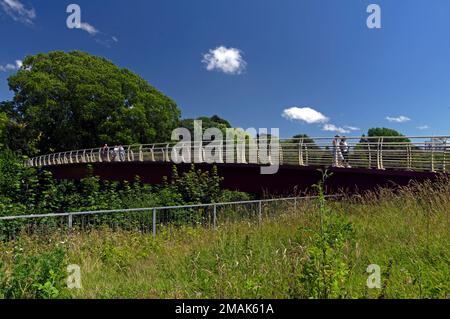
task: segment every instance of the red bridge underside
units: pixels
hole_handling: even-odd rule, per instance
[[[260,195],[289,195],[298,194],[309,191],[321,178],[322,174],[317,167],[306,167],[286,165],[280,166],[278,173],[271,175],[260,175],[260,165],[244,164],[216,164],[219,175],[224,177],[223,187],[232,190],[237,190]],[[406,185],[412,181],[436,180],[438,174],[430,172],[421,172],[386,170],[342,168],[330,168],[329,172],[334,173],[325,183],[327,193],[333,193],[341,190],[351,192],[376,189],[378,187],[393,187]],[[173,163],[161,162],[114,162],[110,163],[91,163],[93,174],[105,180],[122,181],[133,181],[137,175],[143,182],[151,184],[158,184],[162,182],[164,176],[170,177]],[[52,172],[57,179],[80,179],[88,175],[88,164],[69,164],[65,165],[53,166],[45,168]],[[177,164],[178,171],[182,172],[190,169],[191,164]],[[210,171],[212,164],[195,164],[197,168]]]

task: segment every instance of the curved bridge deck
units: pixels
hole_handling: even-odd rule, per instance
[[[171,175],[172,166],[176,164],[181,171],[189,169],[191,162],[202,169],[210,169],[212,165],[216,165],[220,175],[224,177],[225,188],[261,194],[265,192],[289,194],[307,190],[321,179],[320,169],[329,169],[333,174],[326,184],[328,191],[343,189],[351,191],[372,189],[379,186],[406,185],[412,180],[420,181],[437,178],[439,174],[448,174],[450,170],[450,137],[360,137],[350,138],[343,145],[337,138],[322,138],[274,139],[270,140],[249,138],[229,141],[168,143],[147,145],[132,145],[120,147],[107,147],[63,152],[36,157],[26,161],[26,165],[36,167],[45,167],[54,173],[56,178],[65,179],[78,179],[87,175],[89,164],[93,169],[93,173],[103,179],[132,181],[137,174],[145,183],[160,183],[163,177]],[[273,174],[261,174],[261,167],[274,167]]]
[[[318,167],[307,166],[283,165],[276,174],[264,175],[260,173],[260,165],[247,164],[210,164],[202,163],[195,166],[208,171],[213,165],[217,166],[219,175],[224,177],[223,186],[231,190],[238,190],[256,194],[282,194],[289,195],[306,191],[311,189],[312,185],[316,184],[322,177]],[[433,180],[437,178],[439,174],[432,172],[423,172],[350,168],[330,168],[329,171],[333,173],[326,183],[327,192],[331,193],[340,190],[345,190],[352,192],[359,190],[369,190],[381,186],[407,185],[412,180],[418,181]],[[112,162],[108,163],[95,163],[91,164],[93,174],[105,180],[124,181],[122,180],[133,181],[137,175],[144,183],[158,184],[162,182],[164,176],[170,176],[173,163],[163,162]],[[59,179],[80,179],[88,175],[88,165],[83,163],[69,164],[62,166],[51,166],[47,168]],[[189,169],[191,164],[177,164],[179,171],[185,171]]]

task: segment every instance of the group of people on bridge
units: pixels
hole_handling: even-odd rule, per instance
[[[115,146],[111,148],[106,144],[105,143],[101,150],[101,156],[103,161],[125,161],[125,150],[123,146],[121,145]]]
[[[345,136],[341,137],[337,134],[333,140],[333,167],[339,167],[352,168],[349,164],[349,154],[350,148],[347,142],[347,140]]]

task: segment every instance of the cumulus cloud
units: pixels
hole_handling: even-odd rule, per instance
[[[238,74],[242,73],[245,69],[247,64],[244,60],[242,56],[242,52],[238,49],[234,48],[227,48],[223,46],[220,46],[216,48],[209,50],[209,53],[204,54],[203,57],[202,63],[206,64],[206,68],[208,71],[217,70],[221,71],[227,74]]]
[[[79,24],[80,27],[78,28],[85,31],[91,35],[95,35],[99,33],[99,31],[92,25],[86,22],[81,22],[83,23]]]
[[[326,116],[320,112],[312,108],[308,107],[301,107],[303,108],[296,107],[292,107],[284,110],[282,116],[287,119],[302,122],[309,124],[321,124],[321,128],[323,131],[336,132],[343,134],[351,133],[349,132],[353,131],[357,131],[361,129],[360,128],[353,126],[348,125],[341,127],[331,123],[329,123],[330,119]]]
[[[34,8],[28,8],[22,3],[18,0],[0,0],[0,5],[4,12],[14,20],[26,24],[33,24],[36,17],[36,13]]]
[[[305,107],[301,108],[297,107],[290,107],[292,108],[285,109],[282,114],[283,117],[290,120],[294,120],[304,122],[308,124],[321,123],[325,123],[329,121],[327,117],[321,113],[309,107]]]
[[[405,116],[401,115],[402,116],[395,117],[387,116],[386,119],[387,120],[390,122],[400,123],[404,123],[410,121],[411,119]]]
[[[352,126],[346,126],[348,125],[344,126],[344,129],[351,131],[359,131],[360,129],[360,128]]]
[[[418,129],[421,130],[425,130],[429,129],[429,126],[427,125],[421,125],[423,126],[419,126]]]
[[[0,65],[0,72],[4,72],[15,71],[21,68],[23,64],[21,60],[16,60],[14,64],[10,63],[9,63],[5,65]]]
[[[109,34],[104,33],[99,30],[94,26],[92,24],[85,22],[81,22],[78,28],[86,32],[90,35],[94,37],[95,37],[96,42],[103,45],[107,47],[111,47],[111,44],[120,42],[119,41],[118,37],[107,35]]]
[[[327,123],[323,125],[322,130],[325,131],[337,132],[342,134],[346,134],[351,132],[350,131],[344,128],[336,126],[337,125]]]

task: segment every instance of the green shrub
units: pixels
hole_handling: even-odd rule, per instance
[[[328,208],[324,195],[323,186],[325,179],[329,176],[325,171],[322,181],[316,185],[318,192],[318,213],[313,227],[300,228],[300,238],[307,238],[309,243],[306,253],[305,260],[301,266],[300,272],[298,276],[298,286],[293,295],[299,294],[295,297],[320,299],[329,298],[340,298],[345,297],[345,284],[349,276],[350,266],[347,260],[345,248],[352,244],[355,234],[352,225],[346,217],[337,214]]]
[[[56,248],[50,251],[29,255],[24,252],[20,247],[16,247],[14,253],[14,262],[8,274],[2,273],[0,284],[0,291],[4,298],[22,299],[27,298],[50,299],[61,298],[65,296],[64,280],[66,276],[64,260],[65,256],[65,251],[61,248]]]

